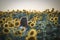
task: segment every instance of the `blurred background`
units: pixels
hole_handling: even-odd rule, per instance
[[[28,10],[38,10],[42,11],[46,9],[48,9],[55,8],[55,9],[60,11],[60,0],[0,0],[0,9],[1,11],[14,10],[12,9],[17,10],[17,9],[21,10],[25,9]]]

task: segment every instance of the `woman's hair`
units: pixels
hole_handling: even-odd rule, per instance
[[[25,17],[24,16],[21,20],[21,26],[27,26],[27,18]]]

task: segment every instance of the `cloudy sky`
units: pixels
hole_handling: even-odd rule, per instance
[[[24,9],[29,10],[38,10],[42,11],[46,9],[56,8],[54,9],[59,10],[60,10],[60,0],[0,0],[0,10],[4,10],[2,11],[9,10],[14,10],[12,9],[16,10],[19,9],[20,10]]]

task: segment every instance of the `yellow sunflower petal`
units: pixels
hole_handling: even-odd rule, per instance
[[[37,35],[37,31],[35,29],[31,29],[28,33],[28,36],[36,36]]]

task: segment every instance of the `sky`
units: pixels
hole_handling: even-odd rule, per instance
[[[5,11],[10,10],[10,11],[14,9],[15,10],[19,9],[20,10],[24,10],[22,9],[29,10],[37,10],[42,11],[46,9],[56,8],[55,9],[55,10],[59,10],[60,12],[60,0],[0,0],[0,9],[1,11]]]

